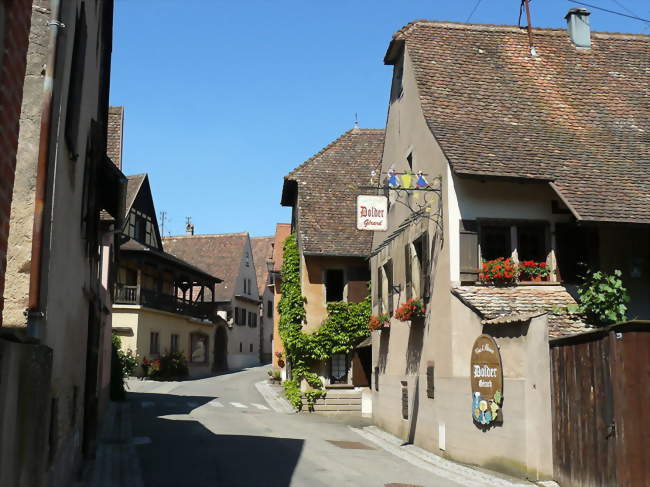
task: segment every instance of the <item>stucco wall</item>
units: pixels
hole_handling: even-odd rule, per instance
[[[195,319],[162,311],[154,310],[137,305],[113,305],[113,327],[131,327],[134,333],[133,337],[122,336],[122,349],[135,351],[142,358],[157,358],[150,354],[150,332],[159,332],[159,347],[161,354],[169,351],[171,344],[171,335],[176,333],[179,337],[179,351],[186,357],[191,377],[205,376],[211,374],[214,357],[214,342],[215,326]],[[190,360],[190,337],[191,333],[200,333],[208,336],[208,363],[193,364]]]
[[[478,181],[460,181],[453,176],[444,157],[423,118],[409,58],[406,51],[402,96],[393,101],[389,110],[382,170],[386,171],[393,166],[398,172],[408,169],[406,155],[412,153],[414,171],[423,170],[430,182],[438,175],[441,179],[442,219],[434,223],[438,200],[431,200],[431,218],[414,223],[371,259],[375,314],[379,311],[376,300],[378,268],[391,258],[394,285],[402,285],[401,291],[394,296],[394,307],[406,300],[404,289],[405,272],[404,247],[426,229],[433,243],[431,250],[431,294],[425,324],[407,324],[392,319],[390,330],[373,332],[373,367],[377,367],[378,376],[373,375],[373,419],[381,427],[432,452],[462,461],[532,478],[546,478],[552,474],[551,451],[550,393],[546,318],[536,319],[526,327],[504,331],[484,328],[478,316],[451,294],[450,289],[458,277],[458,219],[483,217],[546,218],[551,212],[549,189],[544,186],[503,184],[489,187]],[[503,424],[484,431],[475,425],[471,417],[471,390],[469,377],[471,346],[481,332],[494,335],[501,350],[505,372]],[[404,204],[393,203],[389,210],[389,228],[387,232],[375,232],[373,246],[378,246],[411,212]],[[426,389],[426,364],[434,364],[435,399],[428,399]],[[408,387],[408,419],[402,419],[402,383]],[[504,197],[493,202],[489,197],[491,191]],[[405,201],[417,209],[417,201]],[[438,435],[444,430],[444,445]],[[391,192],[391,201],[397,197]]]
[[[301,254],[301,289],[305,298],[306,324],[304,328],[305,332],[313,332],[318,329],[327,316],[325,278],[325,271],[329,269],[340,269],[344,271],[345,284],[343,294],[343,301],[360,302],[367,294],[367,283],[363,281],[350,281],[348,271],[351,267],[364,267],[368,265],[366,260],[361,258],[347,257],[305,256]]]

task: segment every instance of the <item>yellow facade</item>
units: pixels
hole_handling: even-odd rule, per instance
[[[133,336],[126,336],[121,329],[122,349],[136,352],[140,358],[154,359],[171,350],[172,335],[176,335],[178,340],[178,351],[182,353],[188,361],[189,373],[192,378],[211,374],[215,358],[214,349],[216,325],[212,323],[181,315],[135,305],[113,305],[113,328],[130,328],[133,332]],[[192,362],[191,353],[191,337],[194,333],[207,337],[207,362]],[[158,353],[152,352],[151,347],[151,333],[158,333]]]

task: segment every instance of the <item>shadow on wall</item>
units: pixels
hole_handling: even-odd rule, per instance
[[[379,349],[378,364],[379,370],[382,374],[385,373],[387,362],[389,343],[390,334],[389,330],[380,330],[380,342]]]
[[[405,373],[407,375],[417,374],[419,370],[419,366],[422,353],[424,333],[424,323],[418,320],[411,323],[409,333],[407,349]]]
[[[285,487],[289,485],[302,451],[304,440],[297,439],[215,434],[189,415],[192,410],[211,401],[214,397],[179,396],[161,394],[129,393],[128,397],[132,404],[134,437],[149,437],[152,443],[136,446],[145,485],[158,487],[186,485],[201,486],[270,486]]]

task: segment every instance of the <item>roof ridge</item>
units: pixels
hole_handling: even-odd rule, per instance
[[[290,177],[294,175],[299,171],[336,145],[340,140],[349,135],[357,135],[363,132],[369,133],[382,132],[386,131],[383,129],[362,129],[357,127],[350,129],[342,134],[337,138],[324,147],[301,164],[289,172],[283,179],[293,179]]]
[[[244,236],[249,235],[249,232],[232,232],[234,233],[211,234],[184,235],[180,235],[176,236],[172,235],[162,237],[163,240],[168,239],[174,239],[181,238],[185,239],[198,238],[206,238],[232,236]]]
[[[425,25],[452,29],[482,31],[513,32],[526,34],[526,28],[510,24],[480,24],[433,20],[424,19],[420,19],[408,23],[393,34],[392,39],[397,40],[405,39],[411,32],[421,25]],[[591,34],[598,38],[608,38],[613,37],[631,40],[650,40],[650,34],[618,32],[596,31],[591,31]],[[566,35],[566,28],[538,27],[533,27],[532,31],[534,34],[553,35]]]

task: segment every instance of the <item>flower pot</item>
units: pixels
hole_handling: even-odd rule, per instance
[[[278,367],[282,368],[286,365],[285,364],[284,360],[280,359],[277,361]]]

